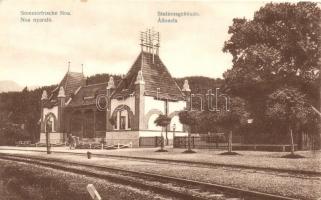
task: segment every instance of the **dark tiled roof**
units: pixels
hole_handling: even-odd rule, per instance
[[[50,100],[56,100],[58,95],[59,89],[62,86],[64,88],[66,97],[66,103],[69,99],[77,89],[85,84],[85,78],[82,73],[74,72],[67,72],[62,80],[56,89],[53,90],[50,97]]]
[[[80,88],[80,90],[75,94],[70,102],[67,106],[70,107],[84,106],[88,105],[92,105],[96,104],[96,97],[101,94],[104,95],[106,95],[106,88],[108,84],[109,83],[102,83],[98,84],[94,84],[85,86]]]
[[[113,98],[117,98],[123,95],[129,95],[134,93],[135,87],[135,83],[137,75],[139,70],[142,70],[143,77],[145,82],[145,91],[144,95],[148,96],[157,97],[157,88],[160,88],[158,96],[159,98],[171,100],[184,100],[184,96],[180,89],[173,78],[171,76],[166,67],[161,60],[158,55],[154,55],[154,63],[152,62],[153,57],[152,53],[142,52],[140,54],[127,74],[117,87],[113,94]]]

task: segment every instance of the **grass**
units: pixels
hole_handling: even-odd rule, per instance
[[[86,163],[98,163],[106,166],[117,167],[136,171],[147,172],[182,178],[186,178],[194,180],[220,184],[242,188],[261,192],[265,192],[287,196],[296,197],[299,199],[318,199],[321,195],[321,180],[318,178],[309,178],[289,176],[283,174],[279,175],[275,173],[263,173],[249,170],[230,170],[223,168],[202,168],[186,166],[182,166],[160,163],[149,163],[132,160],[117,160],[105,158],[99,158],[87,159],[85,155],[80,156],[70,155],[53,154],[49,157],[75,161],[80,161]],[[183,160],[197,160],[201,161],[240,164],[265,166],[289,168],[302,168],[312,167],[305,165],[313,160],[320,160],[320,152],[315,152],[315,157],[310,157],[314,154],[310,152],[299,152],[304,155],[308,158],[302,159],[285,159],[280,157],[289,153],[253,152],[242,152],[242,159],[238,159],[234,156],[223,156],[219,155],[223,151],[217,151],[211,152],[199,150],[197,154],[181,154],[182,149],[175,150],[169,149],[169,153],[154,153],[155,148],[148,149],[133,149],[113,151],[114,153],[126,155],[162,158],[169,158]],[[79,178],[69,181],[69,187],[73,192],[78,190],[71,188],[72,184],[76,184],[76,188],[81,188],[84,186],[78,186]],[[47,157],[46,153],[35,153],[27,152],[30,154]],[[320,165],[312,165],[320,170]],[[106,186],[100,188],[102,189],[97,189],[100,193]],[[110,153],[110,151],[99,151],[103,153]],[[55,177],[63,177],[58,174],[54,174]],[[142,199],[136,197],[132,197],[132,199]],[[112,194],[107,195],[112,197]],[[68,180],[68,178],[63,179]]]
[[[93,184],[103,199],[116,200],[122,199],[123,200],[140,199],[144,200],[155,199],[160,199],[157,194],[139,190],[139,189],[121,185],[98,179],[75,174],[51,169],[44,167],[32,167],[26,164],[0,160],[0,199],[13,200],[87,200],[91,199],[86,187],[89,183]]]

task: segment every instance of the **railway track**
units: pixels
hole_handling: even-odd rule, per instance
[[[282,169],[270,168],[258,167],[239,165],[232,165],[216,163],[208,163],[192,161],[174,160],[169,159],[151,158],[130,156],[118,155],[96,154],[92,153],[92,156],[101,158],[105,158],[119,160],[133,160],[142,162],[157,163],[174,165],[181,166],[185,166],[203,168],[208,168],[212,169],[225,167],[225,170],[235,171],[239,171],[242,170],[243,172],[252,173],[257,173],[274,175],[286,177],[290,177],[313,180],[321,180],[321,173],[319,172],[308,171],[296,170]],[[75,152],[55,151],[51,151],[52,153],[61,154],[83,156],[87,155],[85,153]],[[0,149],[3,150],[30,151],[31,152],[47,152],[44,150],[33,150],[11,149]]]
[[[115,167],[109,167],[97,164],[93,164],[49,158],[45,158],[37,156],[31,156],[0,153],[0,159],[18,162],[27,163],[31,165],[37,165],[79,174],[98,178],[125,185],[127,185],[149,191],[180,199],[193,199],[200,200],[204,199],[223,200],[296,200],[293,198],[285,197],[276,195],[252,191],[226,186],[196,181],[173,177],[150,173],[133,171]]]

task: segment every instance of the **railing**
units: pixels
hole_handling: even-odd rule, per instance
[[[18,146],[25,145],[30,145],[31,143],[32,142],[28,140],[26,141],[17,141],[14,143]]]
[[[207,136],[191,136],[190,140],[191,148],[204,149],[223,149],[227,148],[228,144],[227,145],[228,140],[227,139],[224,135],[216,136],[209,136],[205,135]],[[188,146],[188,138],[187,136],[185,137],[175,137],[174,140],[174,148],[187,148]],[[242,138],[241,136],[233,136],[233,144],[241,144]]]
[[[157,136],[153,137],[140,137],[139,140],[139,147],[157,147],[161,146],[162,138]]]

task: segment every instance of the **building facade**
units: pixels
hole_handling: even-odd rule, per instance
[[[103,140],[109,145],[124,144],[130,144],[134,147],[139,147],[139,138],[144,137],[148,137],[161,136],[162,128],[155,125],[154,120],[161,114],[168,115],[171,119],[171,123],[167,128],[169,141],[173,139],[173,132],[177,136],[186,136],[185,127],[179,122],[178,113],[187,107],[187,100],[189,89],[185,82],[183,89],[178,86],[161,60],[158,54],[158,49],[159,45],[154,46],[153,44],[147,42],[142,39],[141,51],[134,63],[126,75],[122,79],[116,86],[112,77],[105,83],[86,85],[86,80],[83,73],[67,72],[57,88],[52,91],[48,94],[44,90],[41,100],[41,128],[40,143],[46,143],[45,132],[48,131],[51,143],[62,143],[66,142],[68,134],[79,137],[83,141],[99,142]]]

